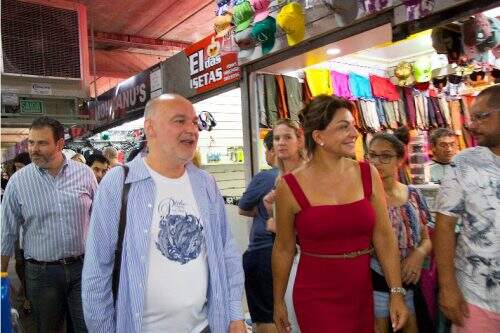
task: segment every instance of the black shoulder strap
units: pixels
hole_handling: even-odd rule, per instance
[[[115,258],[113,270],[112,283],[113,300],[115,304],[116,303],[118,292],[120,273],[122,253],[123,240],[126,227],[126,219],[128,194],[130,187],[130,183],[125,183],[129,169],[127,165],[123,165],[124,173],[124,182],[123,187],[121,204],[120,217],[118,231],[118,238],[115,251]]]

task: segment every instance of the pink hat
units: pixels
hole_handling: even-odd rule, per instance
[[[255,23],[261,21],[265,19],[269,16],[269,10],[270,0],[251,0],[251,3],[255,13],[254,20]]]

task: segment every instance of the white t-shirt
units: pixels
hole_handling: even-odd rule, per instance
[[[153,218],[150,233],[148,271],[144,311],[141,332],[161,332],[198,333],[208,326],[207,313],[208,266],[205,243],[203,235],[203,225],[187,172],[177,179],[167,178],[147,167],[156,185],[156,195]]]

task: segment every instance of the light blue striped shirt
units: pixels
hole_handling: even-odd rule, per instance
[[[127,226],[124,238],[119,290],[116,308],[113,304],[112,287],[112,275],[118,231],[119,214],[123,184],[123,167],[112,168],[101,181],[94,203],[86,246],[86,253],[82,277],[82,297],[85,320],[90,332],[140,332],[142,321],[147,278],[148,248],[156,193],[155,184],[142,158],[129,162],[130,170],[126,180],[131,186],[128,198]],[[203,229],[209,269],[209,282],[207,300],[208,319],[211,332],[218,333],[227,332],[230,321],[243,320],[242,300],[244,277],[242,266],[241,255],[231,234],[226,218],[224,203],[214,179],[207,173],[189,164],[187,170],[196,200],[205,225]]]
[[[14,242],[18,239],[20,226],[22,225],[23,235],[23,245],[25,258],[29,258],[41,261],[52,261],[64,258],[83,254],[85,246],[85,236],[89,225],[91,205],[97,185],[96,179],[91,169],[86,165],[65,158],[63,166],[56,177],[32,163],[15,173],[11,178],[6,188],[2,204],[1,254],[7,256],[12,255],[14,250]]]

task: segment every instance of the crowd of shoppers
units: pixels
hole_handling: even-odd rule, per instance
[[[376,134],[368,145],[367,162],[353,159],[357,135],[350,101],[330,96],[317,96],[302,110],[299,121],[279,120],[265,138],[266,160],[271,168],[254,176],[239,204],[240,214],[252,218],[249,248],[241,258],[228,225],[223,199],[212,176],[192,164],[198,140],[198,119],[191,103],[179,95],[164,94],[146,104],[144,125],[148,149],[124,166],[119,165],[112,149],[89,157],[86,164],[64,157],[64,129],[60,122],[47,117],[38,118],[30,127],[27,155],[17,157],[3,195],[1,230],[1,269],[5,272],[12,254],[25,263],[25,288],[38,332],[219,332],[246,333],[242,300],[245,289],[254,332],[428,332],[421,327],[421,283],[430,260],[437,261],[439,309],[452,323],[452,332],[500,332],[500,242],[498,236],[500,201],[500,85],[482,90],[472,107],[469,128],[480,146],[457,152],[456,138],[449,130],[436,130],[431,137],[433,180],[440,183],[435,222],[419,189],[399,182],[398,173],[407,158],[405,144],[393,134]],[[22,254],[14,249],[21,238]]]

